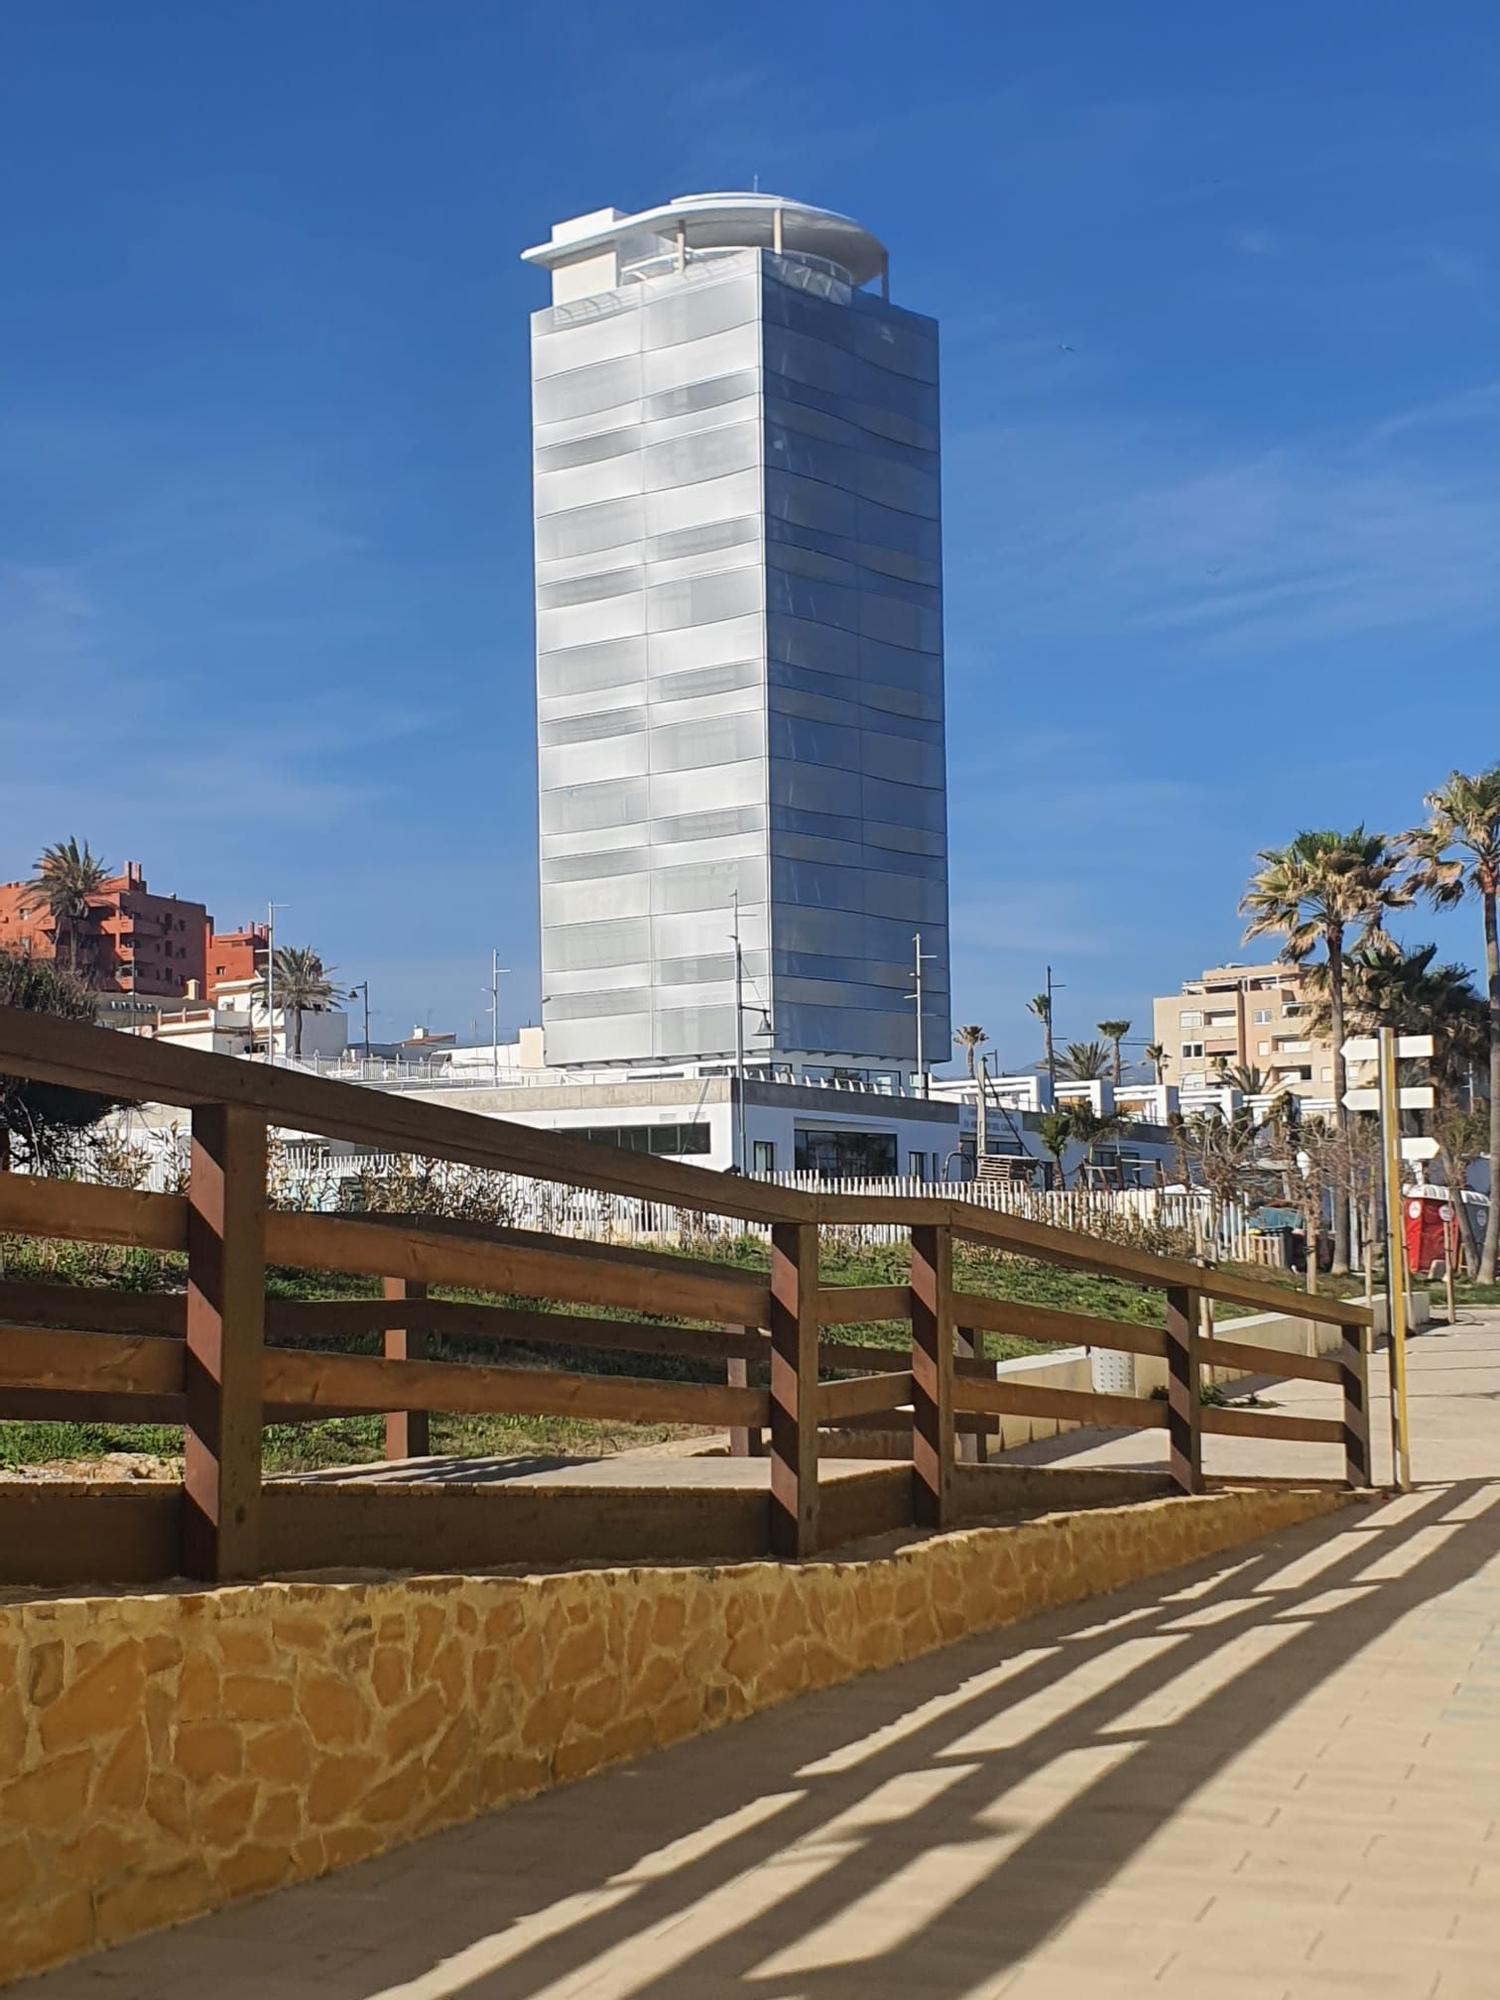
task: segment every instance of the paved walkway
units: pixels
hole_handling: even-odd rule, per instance
[[[261,1903],[237,1908],[13,1989],[22,2000],[626,2000],[1045,2000],[1194,1996],[1194,2000],[1480,2000],[1500,1994],[1500,1317],[1414,1344],[1419,1477],[1454,1475],[1385,1506],[1361,1506],[1287,1536],[812,1698]]]
[[[1408,1342],[1413,1478],[1420,1482],[1472,1477],[1500,1479],[1500,1309],[1461,1309],[1456,1327],[1436,1325]],[[1210,1476],[1250,1475],[1343,1479],[1344,1457],[1341,1445],[1288,1444],[1212,1435],[1203,1438],[1204,1467]],[[1169,1456],[1165,1430],[1122,1432],[1079,1431],[1005,1453],[1006,1462],[1165,1469]],[[1338,1419],[1342,1414],[1341,1391],[1333,1384],[1282,1380],[1233,1385],[1228,1392],[1234,1398],[1253,1390],[1267,1412]],[[1377,1483],[1393,1483],[1387,1355],[1373,1356],[1370,1377],[1373,1468]],[[1234,1338],[1233,1320],[1223,1322],[1224,1337]]]

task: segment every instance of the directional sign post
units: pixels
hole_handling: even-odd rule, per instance
[[[1435,1089],[1430,1085],[1408,1085],[1399,1087],[1396,1094],[1397,1105],[1400,1110],[1427,1110],[1435,1107]],[[1345,1106],[1348,1110],[1371,1112],[1382,1110],[1382,1093],[1379,1086],[1347,1090],[1342,1098]]]
[[[1399,1490],[1406,1493],[1411,1488],[1406,1358],[1407,1294],[1403,1228],[1399,1110],[1404,1093],[1398,1087],[1398,1036],[1386,1027],[1379,1034],[1380,1107],[1384,1162],[1386,1226],[1386,1263],[1391,1355],[1393,1461]],[[1428,1105],[1432,1100],[1432,1087],[1424,1086]],[[1431,1037],[1419,1037],[1427,1043],[1426,1053],[1431,1053]]]
[[[1404,1253],[1401,1169],[1403,1160],[1426,1160],[1438,1155],[1438,1142],[1427,1136],[1401,1136],[1399,1113],[1404,1110],[1432,1110],[1436,1104],[1433,1084],[1399,1085],[1397,1062],[1430,1059],[1435,1052],[1432,1034],[1399,1034],[1383,1027],[1376,1036],[1351,1037],[1342,1043],[1342,1053],[1349,1066],[1375,1066],[1376,1082],[1346,1090],[1342,1104],[1353,1112],[1378,1112],[1380,1118],[1384,1185],[1386,1274],[1391,1347],[1392,1443],[1396,1481],[1401,1491],[1410,1491],[1409,1414],[1406,1361],[1407,1316],[1407,1277]]]
[[[1427,1161],[1437,1157],[1441,1151],[1439,1141],[1433,1137],[1411,1135],[1400,1138],[1400,1152],[1403,1160],[1412,1162]]]

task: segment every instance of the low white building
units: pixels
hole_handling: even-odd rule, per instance
[[[191,990],[187,1000],[125,1030],[140,1037],[158,1040],[176,1047],[264,1060],[269,1040],[276,1059],[289,1060],[300,1039],[302,1059],[328,1064],[342,1061],[348,1046],[348,1016],[337,1009],[301,1011],[300,1028],[292,1012],[274,1005],[268,1038],[268,1013],[257,981],[222,982],[213,1001],[200,1000]]]
[[[307,1015],[301,1063],[285,1058],[278,1028],[278,1058],[290,1067],[534,1128],[560,1132],[665,1159],[758,1175],[805,1173],[829,1180],[911,1177],[937,1181],[972,1174],[972,1146],[964,1153],[959,1105],[936,1092],[929,1098],[852,1079],[786,1080],[705,1071],[698,1074],[547,1069],[541,1058],[541,1030],[522,1030],[520,1041],[476,1048],[448,1049],[416,1062],[349,1056],[341,1036],[332,1036],[326,1054],[308,1046],[307,1028],[344,1017]],[[248,1027],[222,1010],[200,1009],[172,1040],[221,1053],[247,1055]],[[186,1114],[166,1106],[135,1108],[117,1115],[134,1140],[169,1141],[185,1132]],[[318,1147],[335,1174],[346,1157],[352,1173],[364,1156],[337,1142]]]

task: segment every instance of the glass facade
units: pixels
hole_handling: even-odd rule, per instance
[[[936,324],[854,288],[818,260],[757,249],[720,252],[533,315],[533,347],[543,998],[547,1061],[554,1064],[723,1057],[735,1047],[732,909],[737,897],[752,1052],[911,1061],[913,934],[923,936],[927,1049],[949,1047],[937,357]],[[774,1041],[752,1033],[768,1005]]]

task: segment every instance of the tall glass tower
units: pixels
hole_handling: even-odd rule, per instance
[[[741,949],[744,1042],[752,1060],[897,1068],[915,1056],[914,941],[921,935],[924,1042],[931,1061],[950,1049],[936,322],[890,304],[884,247],[849,218],[769,195],[686,196],[639,215],[606,210],[557,225],[524,259],[551,272],[553,303],[532,317],[543,1011],[547,1060],[553,1064],[724,1059],[736,1048],[736,927]]]

